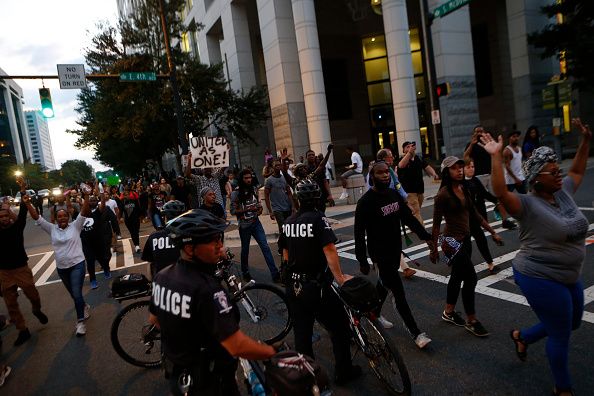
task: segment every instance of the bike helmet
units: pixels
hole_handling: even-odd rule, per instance
[[[310,357],[293,351],[282,351],[271,357],[269,361],[265,364],[266,368],[265,372],[266,380],[266,384],[273,390],[274,394],[286,396],[290,396],[319,395],[325,391],[329,390],[329,384],[328,377],[322,367]]]
[[[176,246],[181,247],[185,244],[193,244],[206,243],[212,240],[213,236],[224,232],[228,225],[224,220],[205,210],[201,209],[194,209],[183,214],[169,221],[165,228],[173,242]]]
[[[185,204],[178,200],[173,200],[166,202],[163,206],[161,210],[161,214],[169,219],[172,219],[179,216],[186,211]]]
[[[318,183],[308,178],[300,180],[297,184],[296,189],[296,194],[298,199],[300,203],[311,202],[319,199],[321,195],[321,191]]]

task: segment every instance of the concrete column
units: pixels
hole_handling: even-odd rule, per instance
[[[304,99],[310,148],[317,153],[325,153],[327,146],[331,141],[330,129],[323,76],[314,0],[292,0],[293,17],[294,21]]]
[[[258,15],[261,34],[272,120],[275,141],[278,151],[286,147],[296,160],[309,148],[309,140],[301,76],[291,0],[257,0]]]
[[[386,46],[388,58],[388,65],[390,76],[392,97],[399,150],[401,150],[401,144],[405,141],[415,141],[420,148],[421,146],[416,94],[410,44],[408,18],[405,0],[382,0],[382,8]]]
[[[451,86],[451,92],[449,96],[440,98],[441,117],[445,150],[446,155],[462,155],[466,144],[470,141],[473,127],[479,123],[479,110],[476,89],[476,82],[470,18],[468,4],[450,14],[434,20],[432,26],[432,34],[437,83],[449,82]],[[441,4],[443,0],[429,0],[429,9],[433,10]]]
[[[221,17],[224,39],[221,46],[221,50],[229,72],[229,78],[231,82],[231,89],[236,90],[249,89],[256,85],[255,74],[247,13],[245,4],[234,2],[229,2],[222,10]]]
[[[553,113],[542,109],[541,91],[553,75],[559,73],[559,65],[554,58],[542,60],[538,52],[527,43],[527,35],[542,28],[551,21],[540,12],[540,7],[552,3],[547,0],[506,0],[507,20],[508,28],[514,103],[516,118],[516,126],[521,131],[526,131],[529,125],[536,124],[543,130],[551,130]]]

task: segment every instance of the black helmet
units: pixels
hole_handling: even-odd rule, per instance
[[[184,203],[178,200],[172,200],[167,202],[163,205],[161,210],[161,214],[169,219],[172,219],[180,215],[186,211]]]
[[[289,396],[319,395],[322,392],[329,390],[329,383],[327,375],[321,366],[310,357],[293,351],[282,351],[271,357],[269,361],[265,363],[266,384],[278,395]]]
[[[299,181],[296,186],[296,193],[298,200],[302,203],[314,201],[319,199],[321,195],[321,191],[318,183],[308,178],[306,178]]]
[[[201,209],[193,209],[169,221],[165,228],[171,238],[173,243],[179,247],[189,243],[194,244],[205,243],[210,241],[212,236],[223,233],[228,225],[225,221],[208,211]]]

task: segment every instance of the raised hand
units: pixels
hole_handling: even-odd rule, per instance
[[[581,134],[585,137],[590,138],[592,137],[592,132],[588,124],[585,125],[582,123],[580,118],[572,118],[572,123],[575,127],[579,129]]]
[[[327,148],[328,153],[329,152],[332,151],[334,147],[333,143],[330,143]]]
[[[490,155],[494,155],[501,152],[503,147],[503,137],[500,135],[497,140],[493,139],[490,134],[485,133],[481,135],[479,145],[485,149]]]

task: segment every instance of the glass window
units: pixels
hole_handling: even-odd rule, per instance
[[[385,40],[383,35],[377,35],[379,36],[370,37],[363,39],[363,59],[370,59],[387,56],[387,53],[385,45]]]
[[[369,82],[389,79],[389,75],[387,58],[382,58],[366,61],[365,64],[366,79],[368,83]]]
[[[181,41],[181,48],[183,52],[190,52],[191,48],[190,49],[190,44],[188,34],[187,32],[183,33],[182,32]]]
[[[385,81],[384,83],[380,83],[372,84],[368,85],[369,106],[374,106],[384,104],[388,104],[392,102],[390,83]]]
[[[413,69],[413,74],[422,74],[423,72],[423,64],[421,51],[411,52]]]
[[[411,51],[416,51],[421,49],[421,45],[419,31],[417,28],[413,28],[409,30],[409,34],[411,49]]]
[[[425,89],[425,83],[424,78],[425,77],[421,76],[419,77],[415,77],[415,85],[416,95],[417,99],[424,98],[426,94]]]

